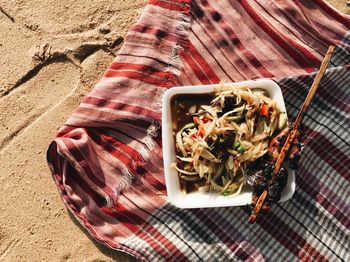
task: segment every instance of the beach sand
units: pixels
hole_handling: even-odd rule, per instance
[[[82,0],[2,0],[0,4],[0,161],[0,261],[136,261],[129,256],[107,248],[93,240],[68,212],[61,200],[46,163],[46,149],[59,128],[78,105],[82,97],[89,92],[111,62],[123,42],[123,38],[142,10],[145,4],[145,0],[100,0],[96,1]],[[345,0],[331,1],[341,12],[350,13]]]

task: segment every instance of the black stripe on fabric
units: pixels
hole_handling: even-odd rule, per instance
[[[350,253],[350,249],[341,242],[349,243],[350,239],[350,236],[345,233],[346,232],[341,231],[339,227],[318,208],[309,200],[302,195],[304,194],[311,199],[316,202],[316,201],[306,193],[298,192],[301,191],[298,187],[293,196],[292,202],[290,204],[296,212],[301,212],[309,218],[310,222],[307,228],[311,228],[314,227],[315,217],[322,222],[318,224],[327,234],[328,232],[329,237],[340,244],[344,250]],[[281,203],[277,205],[281,208]],[[291,211],[288,213],[292,213],[292,209]]]
[[[340,45],[337,45],[333,53],[330,63],[333,67],[336,67],[348,65],[350,62],[350,54],[348,49],[342,46],[343,39],[342,42],[341,41]]]
[[[300,169],[305,171],[302,172],[303,176],[299,176],[298,180],[302,178],[303,182],[297,181],[297,183],[301,188],[305,183],[311,187],[318,187],[323,186],[324,190],[321,195],[320,191],[318,195],[325,199],[333,196],[341,198],[342,205],[335,200],[327,202],[335,207],[343,217],[348,217],[349,210],[344,210],[348,213],[342,213],[342,209],[347,201],[336,195],[347,193],[348,191],[349,184],[344,178],[340,176],[334,168],[327,163],[322,160],[323,159],[319,160],[316,153],[312,153],[304,152],[301,161]],[[309,177],[309,173],[310,174],[318,176],[323,177],[323,180],[315,178]],[[340,183],[334,181],[339,179],[341,177]],[[312,170],[312,173],[308,171],[308,170]],[[341,225],[342,223],[340,220],[339,222]]]
[[[147,229],[146,231],[142,226],[137,227],[146,235],[153,239],[158,244],[167,252],[169,256],[172,256],[171,252],[165,248],[165,246],[155,238],[150,233]],[[125,221],[129,221],[132,224],[138,225],[137,224],[140,222],[136,221],[135,221],[129,216],[124,215],[119,213],[120,214],[118,215],[123,217]],[[151,247],[157,255],[155,256],[159,256],[163,257],[164,255],[158,253],[155,249]],[[146,240],[141,239],[142,241],[147,242]]]
[[[332,159],[334,163],[336,163],[340,166],[341,166],[344,171],[348,169],[348,168],[342,161],[342,159],[340,159],[335,156],[330,152],[326,149],[320,154],[319,155],[317,151],[319,151],[323,149],[323,144],[316,139],[313,139],[313,143],[317,144],[317,148],[314,146],[309,148],[315,152],[315,154],[318,154],[319,158],[323,160],[327,165],[331,166],[335,173],[339,173],[340,172],[336,171],[334,167],[329,163],[325,161],[328,157],[328,159]],[[349,177],[343,176],[345,180],[349,179]],[[346,155],[346,153],[343,154]]]
[[[326,162],[322,161],[322,162],[313,156],[309,156],[308,152],[302,153],[302,157],[300,160],[300,164],[305,167],[305,170],[313,170],[313,172],[318,173],[318,172],[323,175],[327,176],[323,178],[331,178],[333,174],[334,175],[337,175],[337,171],[330,165]],[[337,179],[318,180],[321,181],[319,182],[325,184],[330,188],[337,189],[336,192],[339,193],[343,193],[348,191],[348,183],[345,178],[341,177],[341,181],[339,183]],[[313,154],[317,155],[314,151]],[[309,150],[312,151],[311,147]],[[335,195],[336,193],[332,191]],[[307,150],[306,148],[303,150]],[[319,157],[321,160],[323,159]]]
[[[320,88],[327,91],[329,90],[329,87],[326,88],[326,83],[330,84],[333,87],[337,87],[337,89],[334,89],[327,93],[332,95],[339,102],[345,102],[337,97],[339,95],[348,97],[347,94],[348,89],[343,90],[341,85],[343,85],[348,81],[350,77],[350,73],[348,69],[338,67],[334,69],[329,69],[322,80]],[[306,75],[284,79],[277,81],[281,86],[286,85],[287,90],[294,90],[291,86],[291,82],[296,82],[305,94],[310,87],[316,74],[311,75]],[[321,98],[324,99],[324,96]]]
[[[313,199],[325,210],[328,214],[333,216],[335,222],[341,227],[350,228],[349,209],[345,206],[349,207],[346,201],[340,199],[338,203],[337,196],[330,188],[328,193],[327,191],[327,187],[321,184],[328,184],[322,182],[316,178],[312,179],[308,176],[313,176],[313,174],[305,169],[307,165],[303,164],[304,165],[300,165],[300,173],[303,176],[299,176],[297,184],[302,191],[306,192]],[[333,174],[316,174],[321,176],[323,175],[330,179],[337,179],[338,175],[334,172]],[[307,162],[306,157],[305,157],[303,162]],[[317,189],[322,190],[323,188],[323,192],[318,191]],[[337,191],[337,194],[340,194],[340,191]],[[337,187],[334,188],[337,189]]]
[[[163,222],[165,221],[163,221],[159,218],[146,210],[142,208],[129,198],[124,195],[125,198],[132,203],[138,208],[147,214],[155,219],[161,223],[167,228],[179,239],[185,244],[200,261],[204,261],[201,258],[191,246],[180,236],[168,225]],[[157,210],[161,210],[163,209],[159,209]]]
[[[306,156],[303,158],[303,162],[300,166],[300,174],[303,174],[298,177],[299,181],[300,180],[297,184],[303,191],[307,193],[323,207],[328,213],[334,217],[334,221],[336,221],[343,227],[349,227],[350,223],[349,216],[349,208],[345,208],[349,205],[345,203],[348,201],[343,199],[337,195],[344,193],[341,191],[339,186],[333,186],[337,193],[333,192],[331,189],[329,181],[336,179],[340,176],[335,172],[329,174],[325,174],[321,170],[319,174],[317,171],[315,172],[316,167],[309,164],[312,160],[310,160],[311,157]],[[320,177],[327,176],[326,180],[322,181],[318,179],[315,173]],[[322,192],[317,190],[316,188],[323,189]],[[308,171],[313,169],[313,174]],[[348,194],[346,189],[345,194]],[[332,198],[332,201],[328,200]],[[337,201],[338,198],[340,202]],[[327,189],[327,185],[329,186]]]
[[[322,160],[326,160],[326,156],[338,163],[344,170],[347,170],[348,167],[341,161],[345,159],[340,159],[333,155],[333,153],[328,151],[327,149],[323,150],[324,145],[317,139],[317,134],[316,136],[311,138],[312,139],[312,143],[314,143],[314,146],[310,147],[315,153],[319,153],[315,151],[323,151],[322,153],[318,155]],[[337,143],[334,143],[330,141],[325,137],[329,142],[329,144],[333,146],[333,148],[337,148],[341,153],[344,157],[347,162],[348,158],[346,156],[346,150],[345,152],[339,149]],[[322,135],[322,133],[315,131],[318,134]],[[309,143],[306,144],[310,144],[310,141]],[[317,147],[315,146],[316,144],[317,146]],[[327,163],[329,166],[328,162]]]
[[[326,150],[324,150],[324,154],[322,156],[324,157],[326,155],[330,157],[338,163],[343,166],[343,163],[339,161],[336,157]],[[341,140],[345,143],[347,144],[346,142],[341,139],[338,135],[325,125],[321,123],[320,123],[317,121],[307,114],[307,116],[309,116],[309,117],[320,125],[324,126],[326,128],[332,133],[335,135]],[[314,141],[319,144],[321,144],[316,140]],[[291,103],[290,106],[293,106]],[[295,108],[297,108],[296,106]]]
[[[342,90],[341,85],[348,82],[350,79],[350,71],[338,68],[334,70],[332,68],[331,71],[322,78],[322,81],[320,86],[320,90],[325,91],[327,96],[331,96],[337,101],[336,103],[337,107],[341,102],[346,104],[350,97],[346,92],[348,90]],[[303,88],[307,90],[311,85],[313,81],[313,76],[312,78],[308,77],[308,78],[302,81],[299,79],[295,79]],[[318,96],[327,101],[325,98],[326,96]],[[340,110],[342,109],[337,109]]]
[[[196,222],[191,216],[190,214],[199,220],[197,216],[190,211],[192,210],[185,210],[179,209],[169,204],[165,206],[164,205],[164,209],[159,210],[163,212],[168,216],[168,220],[170,218],[174,218],[173,214],[176,214],[177,220],[180,224],[181,222],[181,226],[184,230],[184,226],[186,226],[186,231],[190,237],[199,242],[200,243],[207,243],[209,240],[209,243],[215,243],[215,239],[209,234],[199,225]],[[209,261],[207,260],[211,257],[207,257],[203,252],[201,258],[205,261]],[[214,247],[219,251],[220,251],[220,247]],[[214,232],[212,234],[215,236]],[[224,258],[228,258],[230,257],[226,257]],[[205,225],[206,227],[206,224],[202,224]],[[208,230],[210,230],[209,227]],[[195,234],[192,233],[195,232]]]
[[[274,241],[278,244],[280,242],[271,235],[266,232],[263,228],[258,225],[254,225],[254,227],[258,226],[262,232],[266,233],[267,237],[263,235],[258,234],[256,229],[247,225],[248,223],[245,224],[246,220],[242,223],[242,219],[246,217],[246,207],[237,208],[234,212],[239,212],[240,214],[235,213],[231,211],[231,207],[227,207],[223,208],[209,209],[205,211],[206,215],[215,221],[219,225],[229,225],[229,229],[222,229],[230,235],[230,231],[234,231],[237,230],[241,236],[240,238],[229,238],[232,240],[238,240],[246,242],[253,246],[256,250],[261,248],[254,246],[256,243],[251,241],[256,240],[260,245],[263,244],[265,249],[261,249],[262,254],[268,257],[272,261],[276,261],[273,257],[279,258],[283,257],[284,261],[288,261],[286,255],[290,256],[292,254],[287,248],[283,249],[274,245]],[[234,226],[238,224],[237,228],[243,228],[242,233]],[[247,233],[248,230],[251,235],[250,237]],[[249,242],[245,237],[244,239],[245,235],[249,240]],[[254,238],[253,240],[252,235]],[[285,253],[288,252],[288,254]]]
[[[332,78],[334,82],[339,82],[343,85],[336,86],[336,89],[338,89],[344,94],[348,94],[349,90],[350,89],[346,86],[347,85],[343,86],[345,81],[343,80],[349,78],[350,70],[350,64],[349,64],[342,67],[337,67],[328,69],[326,72],[324,77],[327,78]],[[332,91],[336,91],[338,90],[334,90]]]
[[[215,242],[213,238],[209,235],[207,235],[204,230],[198,226],[195,222],[186,212],[188,212],[187,210],[183,210],[175,208],[175,207],[170,204],[166,204],[162,209],[158,210],[158,212],[160,211],[166,215],[161,217],[166,219],[163,219],[163,223],[170,222],[174,219],[176,221],[182,225],[186,225],[186,227],[181,226],[186,232],[190,236],[200,243],[205,242],[206,242],[208,238],[209,240]],[[201,257],[204,261],[208,261],[209,257],[205,256],[203,252]],[[195,234],[192,234],[194,230]],[[194,214],[191,215],[195,216]],[[173,215],[176,214],[175,216]],[[193,231],[191,230],[194,229]],[[202,246],[201,249],[203,248]]]
[[[298,80],[293,80],[287,81],[281,85],[285,94],[286,100],[295,100],[299,103],[296,103],[301,106],[301,104],[304,100],[306,96],[307,91],[307,87],[311,86],[311,80],[308,86],[305,79],[300,79]],[[348,114],[341,109],[337,108],[335,105],[329,106],[327,105],[326,97],[320,97],[317,93],[315,99],[315,104],[321,104],[322,108],[326,108],[328,112],[323,112],[326,110],[319,110],[317,106],[315,109],[320,115],[324,115],[325,117],[330,118],[329,112],[334,114],[330,117],[333,119],[335,115],[335,117],[340,117],[342,118]],[[347,97],[342,91],[338,91],[331,95],[334,97],[338,94],[345,98],[344,100],[337,99],[336,105],[341,103],[346,104]],[[348,131],[348,128],[345,128],[342,123],[341,127]],[[324,80],[326,82],[328,78],[326,76]],[[314,109],[314,107],[311,108]],[[344,123],[347,124],[347,122]]]
[[[149,254],[156,257],[160,257],[164,259],[165,254],[160,254],[156,249],[151,246],[148,239],[143,239],[139,236],[137,236],[137,233],[141,231],[144,232],[147,237],[151,239],[159,245],[163,250],[167,252],[167,256],[170,257],[174,257],[174,255],[169,249],[165,247],[166,245],[167,244],[161,242],[158,238],[154,237],[149,228],[146,227],[148,227],[154,226],[149,223],[145,223],[144,225],[140,227],[139,231],[133,233],[132,238],[135,237],[137,238],[135,239],[144,242],[145,242],[151,247],[149,248],[145,247],[139,243],[135,243],[132,239],[125,239],[123,243],[122,244],[127,247],[135,249],[139,248],[140,249],[136,251],[139,253],[143,253],[143,256],[150,256]],[[161,234],[163,233],[161,232],[155,228],[152,230],[157,231]],[[125,240],[129,240],[126,243]],[[128,243],[130,240],[131,244]],[[144,250],[143,252],[140,250]]]
[[[297,223],[297,224],[308,232],[316,239],[326,248],[333,254],[342,261],[344,261],[344,259],[343,259],[330,248],[315,234],[307,227],[297,219],[290,213],[284,209],[281,205],[277,203],[277,204],[282,211],[289,217]]]
[[[278,244],[284,247],[285,253],[283,254],[287,255],[286,252],[288,252],[293,255],[294,259],[299,259],[300,261],[299,255],[295,254],[296,250],[296,247],[299,251],[303,250],[304,246],[303,246],[279,227],[275,223],[270,221],[269,217],[261,217],[260,224],[262,225],[253,225],[256,226],[260,226],[262,230],[266,231],[266,235],[273,237]],[[283,221],[280,216],[275,213],[277,212],[272,211],[275,219],[280,220],[284,222],[284,227],[290,231],[294,234],[300,237],[305,243],[309,244],[307,240],[300,233],[300,228],[293,228],[289,225],[288,221]],[[243,209],[247,216],[252,212],[248,209]],[[295,261],[288,257],[288,259],[283,260],[277,259],[277,261]],[[306,255],[311,259],[311,254],[309,253]],[[319,251],[317,249],[313,248],[314,250]]]
[[[334,51],[334,53],[332,57],[331,61],[337,65],[335,66],[344,66],[350,63],[350,54],[349,50],[345,50],[347,49],[341,46],[337,46]]]
[[[240,241],[248,243],[251,245],[251,249],[245,249],[241,248],[245,253],[250,254],[247,252],[254,251],[260,251],[262,256],[266,256],[273,261],[277,261],[273,259],[282,257],[286,260],[283,261],[288,261],[286,255],[289,256],[292,254],[288,249],[283,249],[275,245],[275,242],[280,243],[273,237],[275,236],[269,234],[262,228],[258,225],[250,226],[245,219],[247,215],[246,211],[246,207],[222,207],[220,208],[210,209],[206,209],[204,212],[209,219],[210,219],[227,234],[230,236],[230,240],[235,241]],[[264,233],[258,232],[256,227],[258,227]],[[258,248],[263,244],[264,249]],[[237,231],[240,236],[236,236],[237,233],[234,231]],[[264,235],[266,233],[267,237]]]
[[[316,93],[316,97],[321,99],[327,101],[328,96],[331,96],[335,102],[331,104],[334,107],[341,111],[342,109],[337,108],[338,104],[345,103],[349,99],[349,95],[347,94],[347,90],[342,90],[342,85],[347,82],[350,78],[350,72],[347,70],[345,70],[338,68],[335,70],[333,70],[322,78],[322,81],[319,88],[319,92],[323,92],[327,93],[322,95]],[[301,79],[297,78],[295,80],[304,90],[308,90],[312,83],[315,75],[313,77],[309,77]],[[335,109],[332,110],[335,111]]]
[[[322,112],[326,111],[329,114],[322,114],[329,117],[330,114],[341,117],[345,117],[350,113],[348,113],[350,109],[350,96],[349,96],[345,93],[339,90],[333,94],[332,92],[328,92],[324,90],[319,90],[322,92],[327,93],[324,95],[329,96],[333,96],[333,98],[334,102],[330,105],[332,106],[327,106],[327,97],[322,97],[319,95],[315,96],[316,100],[316,104],[321,104],[321,109],[327,109]],[[338,80],[337,78],[331,79],[329,77],[325,76],[323,80],[322,87],[328,86],[332,88],[336,87],[337,85],[336,81]],[[350,80],[350,73],[348,76],[344,75],[343,78],[342,84],[346,83],[346,81]],[[342,126],[344,129],[344,124],[350,125],[348,122],[346,122],[341,124],[341,128]],[[321,101],[325,99],[325,102]]]
[[[243,250],[241,252],[237,251],[238,252],[233,252],[233,255],[237,256],[241,261],[245,260],[245,259],[250,256]],[[169,210],[166,211],[168,211],[167,214],[177,213],[180,211],[177,208],[171,205],[168,205]],[[184,211],[180,210],[181,212],[191,212],[193,216],[195,216],[198,220],[199,218],[195,211],[199,211],[197,210],[188,210]],[[179,216],[183,222],[188,224],[187,220],[186,219],[186,215],[184,216],[180,214]],[[213,227],[215,223],[220,220],[220,218],[223,219],[217,212],[214,212],[215,215],[219,217],[219,220],[215,220],[213,225]],[[203,210],[203,214],[210,219],[206,209],[204,212]],[[190,223],[187,227],[192,228],[194,224]],[[212,231],[214,236],[218,235]],[[211,259],[207,260],[203,258],[206,261],[211,261],[209,260]],[[238,258],[235,258],[235,262],[236,260]],[[187,232],[191,233],[190,231]],[[207,224],[205,223],[204,223],[205,225]],[[228,247],[227,247],[228,249],[230,248]],[[228,261],[233,261],[231,260],[230,260]],[[192,235],[193,237],[193,232]]]
[[[282,84],[281,87],[285,92],[284,92],[287,99],[286,98],[287,101],[292,100],[290,99],[297,100],[294,98],[298,98],[300,106],[306,97],[307,91],[308,93],[307,87],[311,86],[312,82],[310,78],[309,81],[304,80],[290,79],[290,81]],[[328,119],[334,118],[334,115],[330,116],[329,113],[325,113],[325,110],[322,110],[321,111],[317,105],[321,105],[321,109],[325,108],[327,112],[330,112],[334,114],[338,117],[344,117],[341,113],[337,111],[330,106],[328,106],[326,101],[322,101],[325,99],[315,95],[313,103],[315,103],[315,106],[311,108],[321,115],[325,116]],[[343,124],[337,122],[336,125],[337,124],[347,131],[349,127],[344,127]],[[326,78],[326,76],[324,80],[328,79]],[[325,83],[321,84],[324,85]]]
[[[231,248],[226,244],[231,244],[229,243],[225,243],[229,240],[233,241],[234,240],[220,225],[225,225],[226,221],[224,221],[222,216],[221,216],[214,210],[210,216],[210,212],[213,210],[207,209],[191,209],[190,212],[199,219],[205,224],[209,224],[211,225],[210,229],[217,238],[219,238],[231,253],[235,256],[241,260],[245,260],[249,256],[247,252],[238,244],[236,249],[239,249],[237,250],[231,251]],[[239,239],[235,239],[237,241],[242,241],[242,240],[246,241],[246,239],[241,238]],[[223,238],[222,234],[225,234],[225,237]],[[217,230],[214,229],[217,228]],[[219,232],[216,231],[221,231]]]
[[[338,137],[341,141],[338,141],[339,142],[343,142],[347,144],[347,142],[341,139],[343,138],[339,137],[337,133],[336,133],[325,125],[312,118],[311,116],[307,114],[310,118],[320,125],[324,126],[325,127],[332,133]],[[322,157],[326,155],[331,157],[329,158],[333,159],[338,160],[337,163],[338,161],[342,167],[343,166],[345,168],[343,163],[339,162],[340,161],[334,157],[328,150],[324,150],[324,153],[321,155]],[[339,149],[339,143],[334,144],[330,140],[329,143],[334,145],[334,147],[341,151],[345,156],[347,154],[342,150]],[[318,140],[315,140],[314,142],[322,146]],[[295,106],[291,103],[287,102],[290,106]],[[296,105],[295,108],[297,109]],[[321,132],[320,134],[322,135]],[[348,150],[348,147],[347,148]]]
[[[345,144],[348,146],[350,146],[350,145],[347,141],[343,140],[340,136],[329,127],[318,121],[313,117],[311,115],[307,114],[305,115],[307,116],[312,120],[319,125],[320,125],[326,128],[329,132],[333,134],[340,140]],[[286,104],[287,104],[291,107],[292,107],[297,110],[300,109],[300,108],[289,102],[286,102]]]
[[[295,111],[298,112],[300,108],[301,102],[296,104],[289,101],[293,99],[287,99],[290,95],[291,97],[289,98],[292,98],[299,97],[298,92],[294,92],[292,88],[288,88],[287,86],[296,85],[296,83],[293,79],[289,79],[289,83],[281,83],[280,85],[283,91],[284,88],[285,90],[284,92],[286,97],[285,101],[288,106],[297,110]],[[332,129],[317,120],[312,115],[308,114],[306,114],[309,118],[318,124],[324,127],[336,136],[343,142],[347,145],[350,146],[350,145],[347,141],[342,138]],[[329,116],[325,114],[325,113],[321,111],[320,114],[324,115],[327,119],[334,119],[334,117]],[[333,124],[339,124],[334,122],[333,122]],[[290,94],[288,95],[286,94],[290,92]],[[344,129],[345,130],[345,127],[342,126]],[[347,132],[348,130],[348,129],[346,130]],[[298,106],[299,103],[299,108]],[[290,111],[292,110],[287,110]]]
[[[335,195],[339,194],[343,194],[348,191],[349,184],[344,177],[340,176],[334,168],[326,162],[321,159],[311,148],[305,148],[302,154],[302,157],[300,161],[300,166],[305,168],[305,170],[312,170],[312,175],[316,174],[324,178],[323,180],[319,179],[318,181],[326,186],[327,185],[329,190],[333,192]],[[309,183],[313,182],[315,183],[317,182],[315,178],[311,180],[311,178],[307,177],[309,179]],[[338,179],[333,179],[334,175],[338,175]],[[334,193],[331,189],[335,190]],[[344,199],[343,202],[347,202]]]
[[[301,212],[299,209],[289,210],[291,214],[297,215],[298,219],[303,223],[305,227],[312,231],[322,239],[325,239],[325,243],[328,243],[329,247],[334,250],[338,255],[346,260],[344,254],[341,253],[349,254],[344,247],[343,242],[346,246],[345,238],[342,239],[339,237],[336,239],[333,234],[329,234],[330,230],[334,229],[329,229],[329,225],[324,223],[327,222],[322,220],[320,214],[324,212],[320,209],[315,208],[317,212],[313,213],[311,212],[311,216],[316,216],[314,217],[304,217],[305,213],[309,213],[311,211],[304,207],[302,214],[297,212]],[[335,233],[336,234],[342,231],[341,227],[337,226]],[[340,252],[336,252],[332,246],[336,246]],[[297,197],[295,201],[301,201]],[[304,202],[299,205],[306,205]],[[307,193],[301,193],[303,194],[307,196]],[[325,218],[327,215],[322,214]],[[329,215],[331,218],[332,216],[330,213]],[[321,250],[325,250],[323,247]],[[322,227],[319,226],[322,225]]]
[[[341,46],[350,45],[350,30],[346,35],[342,41],[342,42]]]
[[[334,157],[330,157],[332,161],[331,163],[327,162],[328,158],[325,158],[325,156],[329,157],[328,153],[327,155],[323,153],[320,155],[316,152],[320,150],[315,150],[315,148],[307,147],[306,147],[302,150],[306,150],[306,152],[302,154],[308,162],[304,165],[306,168],[306,170],[317,167],[317,169],[313,171],[318,171],[323,173],[329,176],[333,174],[338,174],[338,172],[334,165],[334,164],[338,160]],[[346,191],[347,187],[349,186],[349,182],[350,182],[346,176],[339,176],[340,180],[338,181],[333,179],[331,185],[335,185],[340,189]],[[343,164],[340,165],[344,168],[341,170],[347,170],[348,168],[343,166],[345,165]],[[318,144],[318,146],[322,146],[322,144]],[[312,157],[308,155],[312,155],[314,157]],[[329,185],[331,189],[332,187],[331,186]]]
[[[342,85],[344,85],[344,83],[348,83],[350,80],[350,70],[345,68],[337,68],[335,69],[331,69],[330,73],[325,75],[322,81],[322,85],[326,86],[330,85],[333,89],[332,92],[334,92],[335,90],[334,96],[337,98],[337,95],[341,95],[341,97],[346,97],[347,99],[344,101],[350,102],[348,99],[350,99],[350,94],[348,93],[349,89],[348,88],[342,89]],[[337,100],[344,102],[342,99],[338,98]],[[336,87],[340,88],[337,92]]]

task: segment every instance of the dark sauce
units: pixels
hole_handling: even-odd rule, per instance
[[[187,193],[195,192],[199,190],[199,187],[204,186],[206,184],[206,180],[203,178],[197,181],[187,181],[183,179],[182,180],[180,176],[179,177],[181,190],[185,191]]]
[[[174,128],[175,133],[181,129],[185,125],[189,123],[193,122],[193,118],[189,112],[190,107],[196,105],[198,110],[201,105],[210,105],[210,103],[216,96],[212,93],[206,93],[202,94],[179,94],[174,96],[171,100],[172,116],[172,120]]]
[[[198,111],[201,105],[210,105],[211,102],[215,97],[214,93],[205,93],[203,94],[179,94],[174,96],[171,100],[173,131],[175,138],[176,133],[185,125],[193,122],[193,116],[189,113],[189,109],[195,105],[196,107],[196,111]],[[188,193],[198,191],[198,188],[205,185],[206,181],[203,179],[196,181],[187,181],[183,179],[179,175],[181,189]]]

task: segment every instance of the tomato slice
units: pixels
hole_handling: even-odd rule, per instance
[[[260,114],[266,117],[268,117],[268,106],[265,102],[261,107],[260,112]]]
[[[203,117],[202,119],[203,123],[206,123],[210,120],[206,117]]]
[[[198,116],[194,116],[193,119],[194,123],[199,125],[200,124],[200,120]]]

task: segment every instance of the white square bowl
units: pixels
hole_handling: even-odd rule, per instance
[[[177,207],[182,208],[206,208],[211,207],[240,206],[250,204],[252,197],[252,191],[248,186],[243,188],[242,192],[234,196],[224,196],[216,193],[206,192],[197,192],[185,193],[181,191],[178,173],[174,168],[171,168],[171,164],[176,162],[176,158],[175,141],[172,128],[171,99],[178,94],[200,94],[213,93],[217,84],[213,85],[189,86],[174,87],[166,91],[163,97],[162,106],[162,133],[163,155],[165,179],[168,198],[171,203]],[[252,80],[234,83],[227,83],[223,86],[245,86],[251,88],[261,88],[267,91],[270,97],[276,101],[281,111],[286,112],[285,105],[280,87],[274,81],[267,79]],[[279,202],[285,201],[291,198],[295,190],[295,172],[287,167],[288,173],[288,179],[287,184],[283,191]]]

